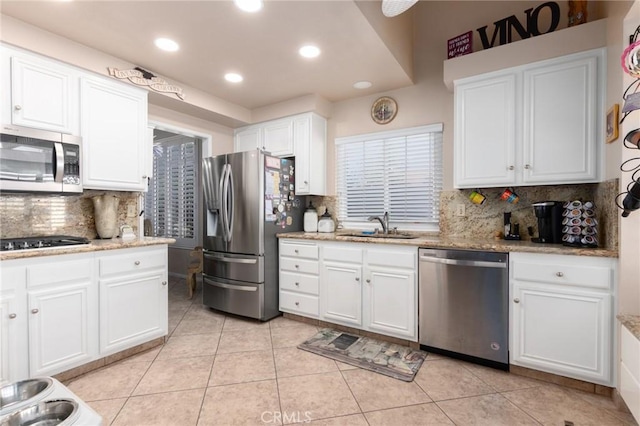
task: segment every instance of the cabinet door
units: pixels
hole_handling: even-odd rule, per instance
[[[34,57],[30,58],[15,55],[11,60],[11,123],[18,125],[78,135],[78,78],[73,69],[61,65],[55,62]]]
[[[285,157],[292,156],[294,155],[293,144],[293,121],[290,119],[284,119],[266,123],[263,128],[263,149],[268,153],[274,156]]]
[[[101,280],[100,285],[100,355],[104,356],[145,342],[167,334],[168,288],[166,274],[163,270],[122,279]]]
[[[311,116],[302,116],[294,119],[293,128],[293,133],[295,157],[295,190],[298,195],[306,195],[310,194],[311,171],[311,163],[310,159],[311,155]]]
[[[262,129],[256,126],[252,126],[247,128],[239,129],[235,132],[234,139],[234,151],[237,152],[252,151],[262,147]]]
[[[2,285],[0,292],[0,383],[17,381],[28,377],[28,346],[27,337],[28,333],[27,326],[26,291],[26,269],[22,267],[13,267],[3,264],[0,270],[0,278]]]
[[[417,317],[416,313],[417,295],[416,275],[414,271],[402,270],[395,270],[390,268],[368,267],[365,273],[364,299],[365,303],[365,326],[371,331],[416,341]]]
[[[72,285],[42,286],[28,290],[29,330],[29,360],[31,376],[50,375],[72,368],[93,360],[97,353],[97,324],[95,320],[97,308],[97,298],[95,292],[95,287],[90,280]]]
[[[146,173],[148,153],[152,148],[148,135],[147,122],[147,95],[146,91],[111,81],[86,77],[82,79],[81,92],[81,133],[83,140],[83,183],[85,188],[132,191],[146,191],[148,177]]]
[[[323,320],[354,326],[362,326],[362,292],[361,283],[362,267],[354,265],[326,262],[324,262],[321,272],[321,316]]]
[[[606,385],[612,385],[611,360],[611,320],[612,298],[610,294],[602,292],[570,290],[565,287],[545,285],[526,284],[516,281],[513,287],[512,320],[512,363],[573,378]]]
[[[455,104],[454,163],[454,186],[458,188],[498,186],[514,184],[517,164],[515,160],[516,128],[516,74],[506,75],[469,81],[455,84]]]
[[[598,178],[597,146],[603,117],[599,106],[598,81],[598,56],[592,56],[538,67],[524,71],[524,100],[523,184],[597,182]]]

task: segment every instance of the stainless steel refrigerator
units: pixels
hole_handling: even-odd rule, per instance
[[[277,233],[303,230],[303,200],[295,195],[295,165],[293,160],[272,157],[256,150],[215,156],[203,159],[203,189],[205,198],[204,227],[203,304],[221,311],[266,321],[278,315],[278,254]]]

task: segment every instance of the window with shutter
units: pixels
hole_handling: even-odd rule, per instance
[[[429,230],[437,230],[439,219],[439,198],[443,183],[442,148],[443,141],[442,124],[429,125],[336,139],[336,162],[338,206],[338,217],[345,228],[355,228],[372,227],[371,223],[366,221],[369,216],[382,216],[386,210],[389,214],[391,227],[402,229]]]
[[[145,200],[145,217],[151,220],[153,236],[174,238],[178,247],[192,248],[197,245],[198,237],[198,197],[199,179],[198,170],[200,145],[199,140],[188,136],[177,135],[153,142],[153,174]]]

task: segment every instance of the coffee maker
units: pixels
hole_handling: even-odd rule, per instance
[[[543,243],[553,243],[562,244],[562,220],[563,202],[557,201],[541,201],[532,204],[538,223],[538,238],[532,238],[532,242]]]

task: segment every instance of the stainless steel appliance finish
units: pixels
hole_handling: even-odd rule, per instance
[[[278,266],[276,233],[301,230],[303,225],[300,199],[294,193],[295,177],[293,160],[270,157],[257,150],[203,158],[203,187],[205,198],[203,288],[203,303],[212,308],[265,321],[279,315],[278,304]]]
[[[69,246],[89,244],[90,242],[87,238],[70,236],[55,236],[44,236],[20,238],[8,238],[0,239],[0,251],[13,251],[22,250],[45,249],[49,249],[60,248]]]
[[[441,250],[420,248],[419,253],[419,342],[425,350],[465,359],[502,369],[508,369],[508,254],[500,253],[464,250]]]
[[[10,125],[2,125],[0,136],[0,191],[29,192],[76,193],[82,193],[81,158],[81,139],[76,136]]]
[[[69,399],[62,399],[58,400],[51,400],[40,402],[35,404],[21,409],[3,419],[1,425],[6,426],[39,425],[44,425],[49,426],[61,424],[66,421],[66,424],[71,424],[72,419],[77,416],[79,406],[77,402]]]
[[[26,403],[31,400],[35,400],[39,396],[48,394],[52,390],[53,382],[51,378],[35,378],[33,379],[28,379],[12,383],[5,385],[0,388],[0,413],[6,412],[12,407],[22,403]]]

